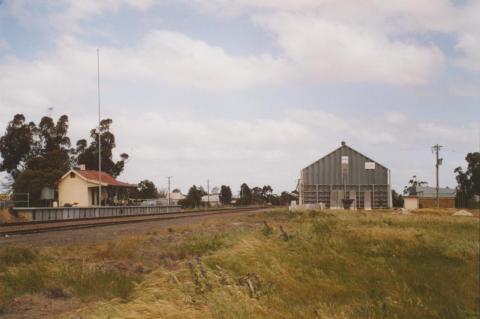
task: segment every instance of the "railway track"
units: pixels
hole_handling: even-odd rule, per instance
[[[254,211],[264,208],[265,207],[256,207],[254,208],[230,209],[195,212],[169,213],[164,213],[152,215],[130,216],[107,218],[96,218],[61,221],[41,222],[34,222],[6,224],[0,226],[0,237],[6,237],[18,235],[22,235],[58,231],[67,231],[69,230],[117,225],[135,223],[139,223],[153,221],[166,220],[197,217],[213,215],[229,213],[236,213]]]

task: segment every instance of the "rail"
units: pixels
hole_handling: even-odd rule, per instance
[[[109,218],[89,218],[73,220],[32,221],[28,222],[10,223],[0,225],[0,237],[9,237],[13,235],[19,235],[41,233],[55,231],[64,231],[78,229],[109,226],[127,224],[150,222],[164,220],[187,218],[197,217],[221,214],[227,214],[254,211],[258,211],[261,207],[244,207],[240,208],[208,211],[201,211],[185,213],[184,212],[151,214],[152,215],[121,216]]]
[[[26,207],[18,208],[13,208],[14,214],[27,220],[34,221],[46,221],[69,220],[115,217],[130,216],[139,216],[174,213],[178,213],[182,210],[180,206],[95,206],[93,207],[66,207],[44,208],[30,208]]]

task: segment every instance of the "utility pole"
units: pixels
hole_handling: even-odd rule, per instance
[[[432,147],[432,152],[436,154],[436,165],[435,163],[436,171],[436,204],[437,208],[440,208],[439,195],[439,168],[441,164],[442,166],[443,159],[439,157],[439,155],[440,151],[443,146],[437,144]]]
[[[210,203],[210,199],[209,201],[210,198],[209,196],[210,194],[210,182],[208,178],[207,181],[207,205],[209,208]]]
[[[171,178],[174,176],[167,176],[168,184],[168,206],[170,206],[170,198],[171,190],[170,192],[171,182]]]
[[[99,57],[99,50],[97,47],[97,82],[98,88],[97,86],[98,92],[98,153],[99,167],[98,171],[99,189],[98,205],[102,207],[102,201],[101,203],[102,197],[101,175],[101,120],[101,115],[100,90],[100,86]]]

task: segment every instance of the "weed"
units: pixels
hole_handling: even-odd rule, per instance
[[[9,246],[0,250],[0,271],[4,268],[9,266],[13,266],[24,263],[29,264],[33,262],[37,257],[37,252],[30,248],[24,247]]]
[[[29,266],[16,269],[10,269],[0,277],[0,314],[5,309],[8,303],[14,298],[22,295],[40,292],[44,287],[45,283],[44,276],[42,272],[44,270]]]
[[[263,229],[263,234],[265,237],[269,237],[272,233],[273,231],[271,227],[270,227],[266,221],[263,221],[264,226]]]
[[[143,243],[144,239],[139,237],[126,237],[121,240],[113,241],[96,246],[96,256],[102,259],[133,259],[135,256],[141,244]]]
[[[91,297],[108,298],[117,297],[125,299],[129,296],[135,286],[135,282],[139,280],[139,277],[123,273],[118,271],[102,269],[94,265],[90,266],[78,265],[70,265],[68,266],[64,266],[57,274],[59,282],[66,286],[71,288],[76,295],[84,298]]]
[[[188,256],[201,256],[208,252],[216,251],[225,244],[225,236],[216,234],[212,235],[208,234],[206,235],[201,235],[192,237],[186,240],[177,247],[177,249],[181,255]]]

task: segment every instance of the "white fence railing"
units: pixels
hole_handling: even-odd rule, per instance
[[[102,218],[128,216],[136,216],[162,214],[177,213],[181,212],[181,206],[99,206],[95,206],[93,207],[68,207],[46,208],[30,208],[26,207],[18,208],[13,208],[13,212],[17,215],[22,217],[27,220],[36,221],[74,220],[75,219]]]

